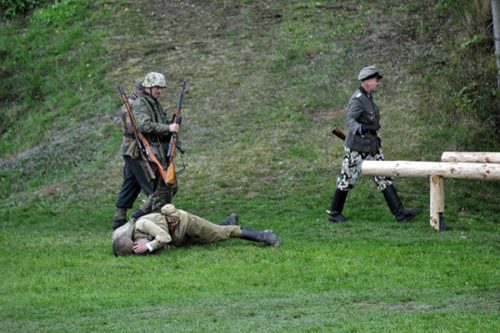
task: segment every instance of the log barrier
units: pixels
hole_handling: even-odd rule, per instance
[[[374,161],[366,160],[362,162],[361,169],[362,175],[375,176],[406,177],[428,177],[430,181],[430,227],[441,232],[445,230],[444,210],[445,206],[444,201],[444,178],[472,179],[489,180],[500,180],[500,153],[474,153],[444,152],[441,158],[443,162],[394,161]]]
[[[441,159],[442,162],[462,162],[483,163],[500,163],[500,153],[488,152],[443,152]]]

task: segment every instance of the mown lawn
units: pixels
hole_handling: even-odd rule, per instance
[[[425,213],[410,223],[395,223],[387,210],[374,220],[369,211],[358,210],[356,221],[345,225],[327,224],[324,214],[299,207],[296,214],[286,213],[273,214],[273,205],[256,198],[251,205],[241,205],[240,224],[257,229],[273,228],[284,241],[281,247],[271,248],[240,240],[232,240],[216,244],[175,249],[169,252],[145,257],[113,257],[110,247],[110,233],[94,213],[76,205],[77,215],[45,216],[40,207],[24,207],[31,214],[15,212],[2,224],[1,241],[2,310],[0,321],[3,332],[89,332],[129,332],[172,329],[188,332],[206,331],[255,332],[289,331],[302,332],[350,331],[467,332],[491,332],[499,330],[498,312],[499,308],[500,274],[498,269],[499,237],[497,224],[477,219],[448,221],[449,230],[443,233],[430,231]],[[215,221],[224,216],[218,211],[206,214]]]
[[[1,25],[0,49],[2,86],[12,94],[0,94],[0,200],[0,332],[143,332],[172,330],[190,332],[500,332],[500,233],[499,182],[445,180],[447,232],[439,233],[429,229],[429,185],[427,179],[397,179],[397,186],[403,202],[410,207],[423,206],[424,212],[410,223],[397,223],[371,182],[365,178],[349,195],[344,213],[354,221],[344,225],[328,224],[326,217],[343,153],[341,142],[328,134],[333,126],[344,126],[346,101],[357,86],[355,78],[361,67],[375,62],[384,72],[383,88],[375,97],[381,109],[383,149],[387,160],[438,160],[444,150],[482,150],[498,148],[498,143],[481,134],[487,124],[474,116],[468,99],[478,86],[467,80],[460,96],[447,94],[455,78],[447,78],[442,64],[450,64],[444,42],[436,45],[435,40],[448,40],[450,27],[464,29],[446,18],[459,18],[466,3],[443,0],[433,9],[431,1],[372,1],[208,1],[122,2],[63,1],[38,13],[24,23],[14,19]],[[216,244],[183,248],[152,256],[117,258],[111,252],[111,219],[121,178],[122,159],[117,153],[121,136],[114,111],[120,104],[115,86],[123,83],[128,89],[138,76],[153,70],[167,73],[168,87],[160,98],[166,110],[173,111],[180,81],[188,80],[181,137],[185,144],[187,170],[179,176],[181,189],[173,202],[179,207],[216,222],[236,210],[244,227],[275,230],[283,241],[282,247],[270,248],[236,239]],[[446,110],[456,96],[464,109]],[[431,74],[442,75],[435,83]],[[28,85],[16,84],[22,78]]]

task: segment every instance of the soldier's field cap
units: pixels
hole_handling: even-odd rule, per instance
[[[165,204],[161,209],[161,214],[164,215],[168,216],[173,214],[177,211],[174,205],[170,204]]]
[[[364,67],[360,72],[358,76],[358,80],[360,81],[364,81],[368,79],[375,78],[380,79],[384,77],[379,73],[377,68],[373,65],[369,65],[371,66]]]

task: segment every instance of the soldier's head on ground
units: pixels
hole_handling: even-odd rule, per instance
[[[131,238],[127,235],[122,235],[113,240],[113,245],[112,245],[115,256],[124,256],[133,254],[133,249],[134,243]]]

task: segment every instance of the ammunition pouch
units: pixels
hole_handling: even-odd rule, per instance
[[[135,159],[141,159],[140,150],[138,149],[140,149],[136,141],[134,139],[130,144],[127,150],[126,154],[132,158]]]

